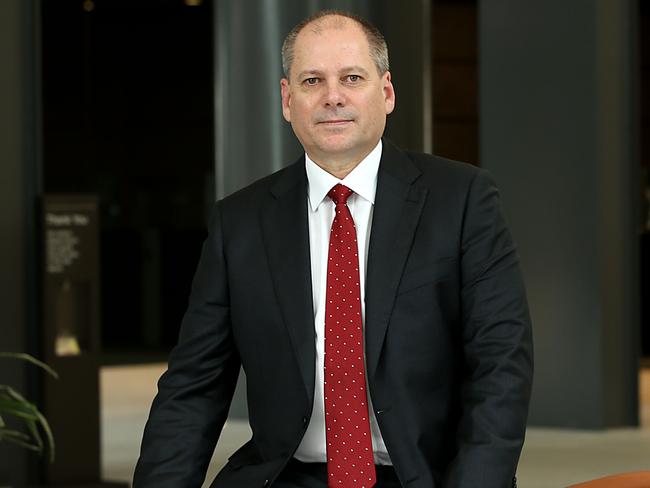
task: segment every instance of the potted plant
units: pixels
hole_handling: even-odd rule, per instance
[[[47,447],[50,462],[54,461],[55,447],[52,432],[46,419],[36,406],[27,400],[19,393],[9,385],[0,384],[0,442],[7,441],[42,454]],[[9,359],[24,360],[41,368],[53,377],[58,378],[57,373],[46,364],[27,354],[21,353],[0,353],[0,359]],[[11,417],[26,428],[24,432],[6,424],[5,420]]]

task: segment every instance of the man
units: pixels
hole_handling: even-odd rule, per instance
[[[497,190],[485,170],[427,155],[406,153],[382,138],[386,117],[396,105],[386,46],[380,33],[366,21],[344,13],[327,11],[306,20],[289,34],[283,47],[282,111],[306,151],[296,163],[216,203],[181,331],[151,410],[134,479],[134,487],[199,487],[228,412],[240,365],[247,375],[249,417],[253,437],[229,459],[211,487],[315,487],[504,488],[512,485],[524,435],[532,374],[531,326],[515,248],[500,211]]]

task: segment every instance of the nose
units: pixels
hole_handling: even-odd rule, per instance
[[[324,97],[324,103],[326,107],[341,107],[345,105],[345,96],[338,81],[329,81],[326,86],[326,91]]]

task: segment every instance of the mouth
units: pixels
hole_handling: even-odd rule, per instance
[[[319,121],[318,124],[321,125],[332,127],[342,126],[352,122],[354,120],[350,119],[331,119],[333,120],[329,120]]]

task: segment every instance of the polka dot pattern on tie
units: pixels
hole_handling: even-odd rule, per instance
[[[353,192],[342,184],[336,184],[327,195],[335,202],[335,215],[332,225],[328,255],[325,321],[325,359],[324,378],[328,480],[328,488],[369,488],[375,485],[376,477],[369,420],[363,352],[363,334],[360,297],[358,247],[354,222],[346,201]]]

